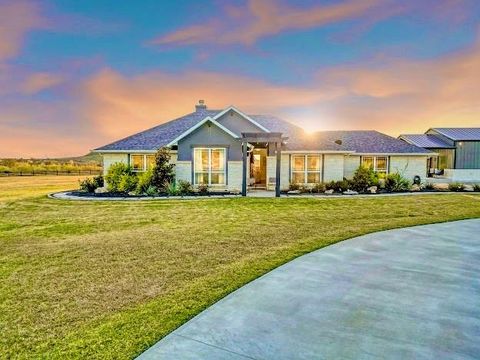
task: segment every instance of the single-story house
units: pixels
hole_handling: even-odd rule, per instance
[[[429,150],[435,153],[428,160],[429,175],[439,175],[452,181],[480,181],[480,128],[431,128],[423,134],[403,134],[398,137],[410,144]]]
[[[102,155],[105,174],[113,163],[120,162],[130,164],[135,171],[144,171],[152,165],[155,152],[162,147],[170,147],[177,180],[187,180],[195,186],[205,184],[212,188],[246,192],[250,188],[278,189],[288,189],[290,183],[297,183],[306,185],[352,177],[356,169],[362,164],[372,167],[375,171],[385,173],[398,172],[412,181],[415,176],[425,179],[427,171],[427,161],[431,151],[375,131],[323,131],[308,133],[298,126],[273,116],[261,115],[248,115],[233,106],[220,110],[210,110],[201,100],[194,112],[94,150]]]

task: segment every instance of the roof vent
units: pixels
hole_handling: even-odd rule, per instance
[[[199,100],[198,104],[196,105],[195,106],[197,112],[200,111],[206,110],[207,109],[207,105],[206,107],[204,100]]]
[[[339,139],[334,142],[337,143],[335,144],[342,145],[342,140]]]

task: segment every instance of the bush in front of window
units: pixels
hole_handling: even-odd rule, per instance
[[[157,152],[155,156],[155,164],[153,168],[153,173],[152,177],[151,184],[157,188],[159,192],[166,192],[167,186],[171,185],[174,181],[174,164],[170,163],[171,156],[168,148],[160,148]]]
[[[385,181],[385,189],[390,192],[397,192],[408,191],[411,189],[411,185],[412,185],[411,181],[407,179],[397,172],[396,173],[392,173],[387,175]]]
[[[357,169],[350,183],[351,188],[356,191],[362,193],[366,191],[368,187],[374,186],[378,186],[379,182],[378,175],[371,167],[367,167],[360,165]]]
[[[300,184],[292,182],[289,185],[289,186],[288,190],[291,191],[295,191],[300,190]]]
[[[325,189],[328,190],[334,190],[334,192],[340,192],[346,191],[350,189],[350,185],[348,180],[344,179],[342,180],[336,181],[332,181],[328,183],[325,184]]]
[[[137,185],[138,181],[138,177],[134,174],[123,174],[120,178],[120,180],[118,186],[118,192],[125,193],[127,194],[136,190]]]
[[[138,176],[138,180],[135,192],[137,193],[135,194],[141,195],[146,194],[148,189],[152,186],[158,194],[158,191],[152,182],[153,176],[153,170],[151,169],[137,175]]]
[[[321,183],[316,183],[312,186],[311,191],[313,193],[321,193],[325,192],[326,189],[325,184]]]
[[[122,181],[122,188],[126,188],[130,184],[132,183],[128,177],[136,177],[136,176],[131,167],[123,163],[115,163],[109,168],[107,173],[105,177],[105,180],[107,184],[107,190],[110,192],[122,192],[119,187]],[[134,188],[129,191],[132,191],[136,188]]]
[[[208,185],[204,184],[199,184],[197,187],[198,194],[203,195],[208,195],[209,191]]]
[[[187,195],[191,195],[194,191],[193,187],[190,182],[183,180],[179,180],[177,183],[177,187],[179,194],[183,196]]]

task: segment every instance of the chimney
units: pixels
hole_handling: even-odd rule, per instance
[[[206,107],[204,100],[199,100],[198,104],[196,106],[195,104],[196,112],[202,111],[207,109],[207,105]]]

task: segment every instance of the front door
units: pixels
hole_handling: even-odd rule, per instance
[[[266,172],[267,148],[254,148],[251,158],[251,169],[250,167],[251,175],[251,185],[256,188],[266,188],[266,179],[267,175]]]

